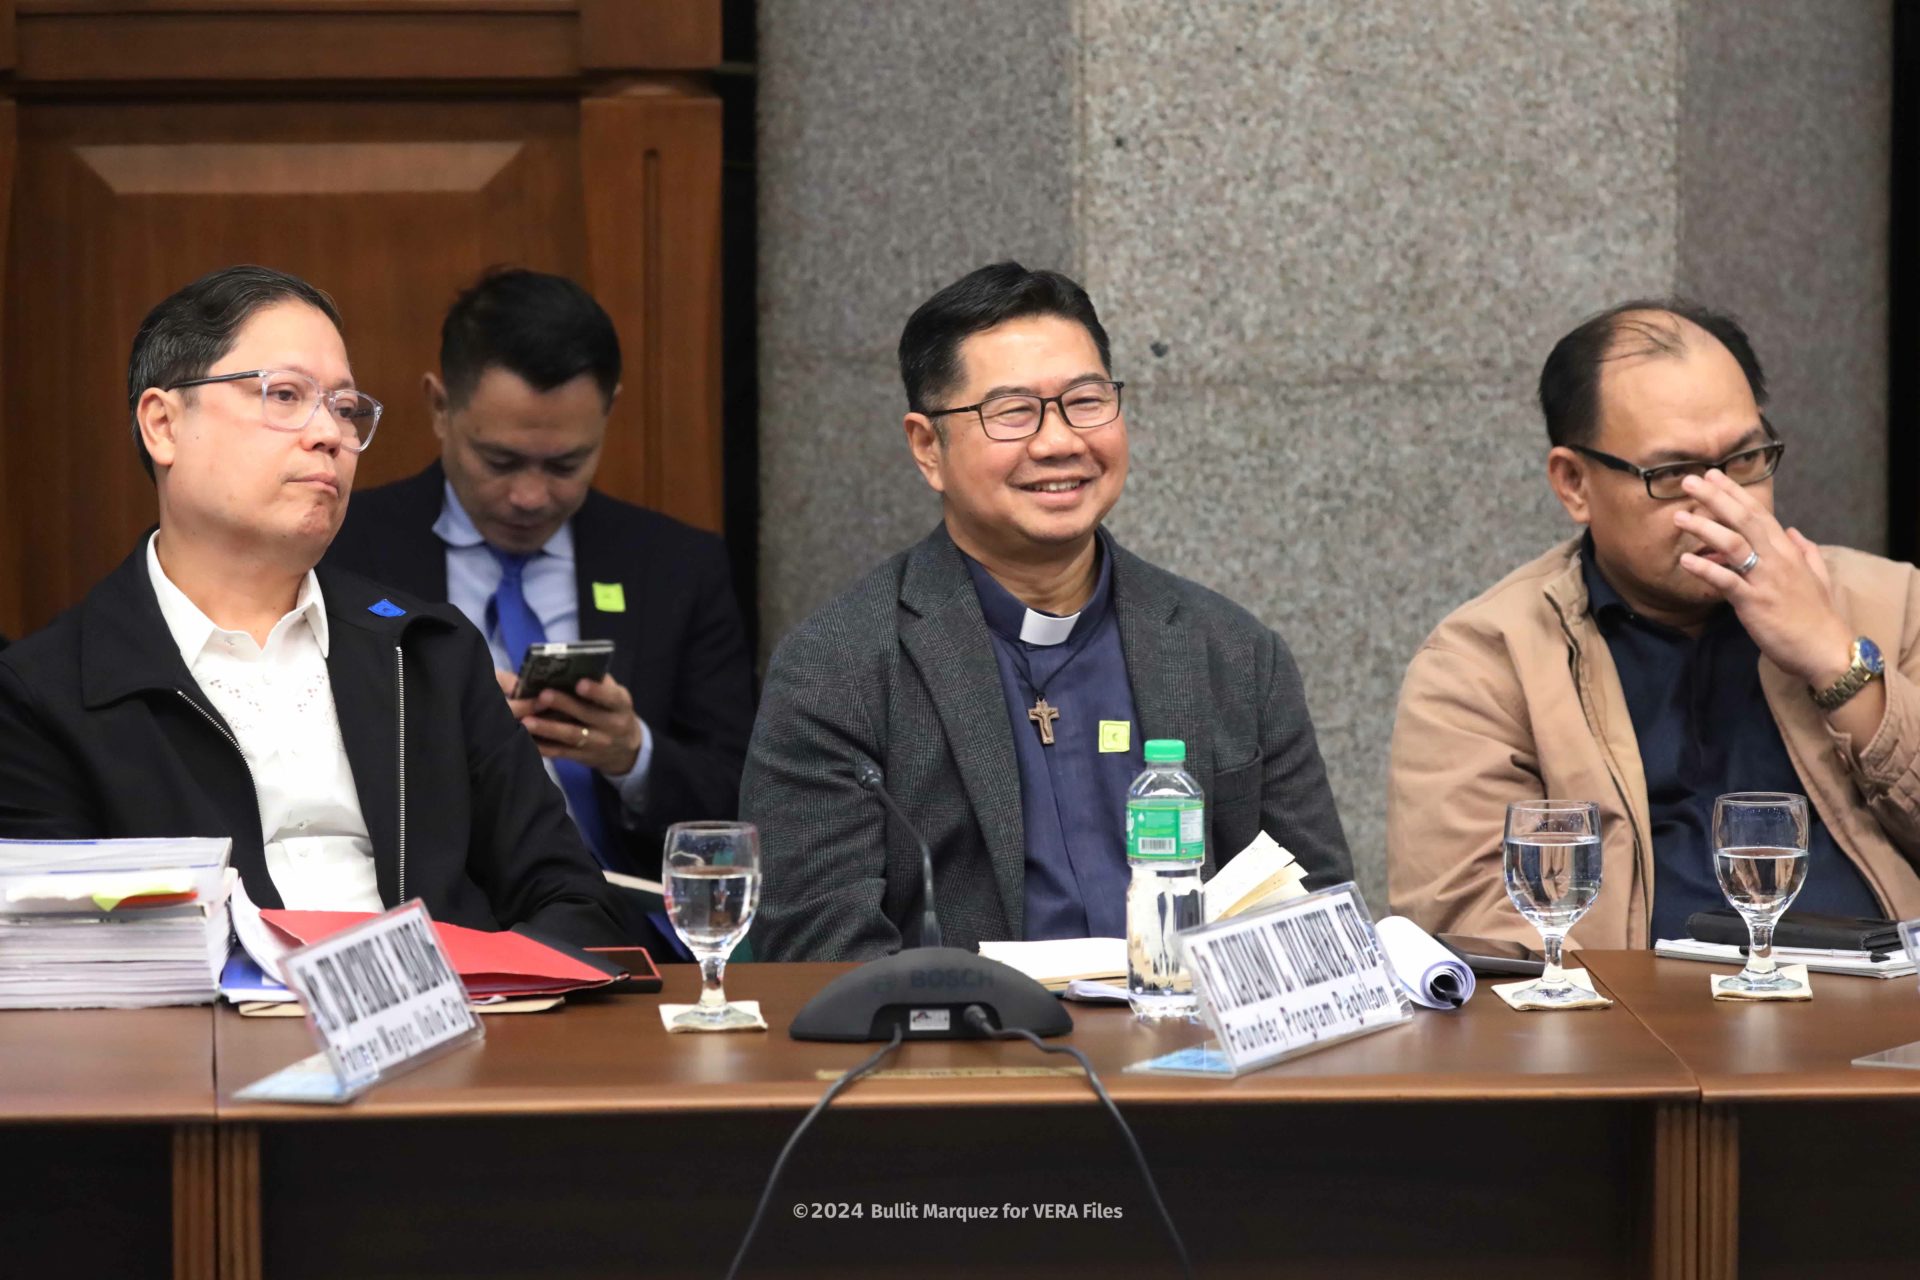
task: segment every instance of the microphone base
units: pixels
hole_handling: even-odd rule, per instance
[[[850,1042],[890,1040],[896,1028],[902,1028],[905,1040],[985,1038],[964,1020],[968,1006],[980,1005],[998,1028],[1020,1027],[1041,1036],[1063,1035],[1072,1031],[1073,1021],[1059,999],[1030,977],[1007,965],[956,947],[916,948],[867,963],[827,984],[795,1017],[788,1032],[793,1039]]]

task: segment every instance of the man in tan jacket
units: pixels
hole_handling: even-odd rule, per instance
[[[1688,303],[1626,303],[1582,324],[1554,347],[1538,389],[1550,440],[1548,482],[1583,534],[1543,554],[1443,620],[1414,656],[1403,685],[1392,744],[1388,812],[1389,885],[1393,908],[1434,930],[1534,941],[1504,890],[1501,849],[1506,804],[1547,797],[1597,801],[1603,825],[1603,885],[1573,938],[1587,947],[1641,947],[1684,934],[1689,913],[1725,905],[1713,876],[1711,814],[1715,796],[1738,789],[1803,792],[1814,810],[1808,879],[1795,908],[1846,915],[1920,916],[1920,575],[1913,567],[1845,548],[1821,548],[1774,518],[1772,477],[1786,449],[1763,414],[1766,380],[1746,335],[1732,319]]]

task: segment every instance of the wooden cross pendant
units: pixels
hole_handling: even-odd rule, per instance
[[[1050,706],[1042,694],[1028,713],[1029,719],[1037,725],[1042,745],[1053,745],[1055,740],[1053,728],[1053,723],[1060,715],[1059,709]]]

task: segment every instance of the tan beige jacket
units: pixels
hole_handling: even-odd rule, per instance
[[[1391,906],[1431,930],[1539,942],[1505,895],[1501,853],[1505,805],[1517,799],[1546,797],[1594,800],[1601,806],[1604,880],[1599,898],[1572,933],[1575,944],[1598,948],[1649,947],[1654,874],[1646,786],[1634,730],[1611,653],[1590,614],[1576,539],[1540,556],[1443,620],[1414,656],[1403,684],[1391,747],[1387,847]],[[1890,916],[1909,919],[1920,911],[1920,573],[1910,566],[1845,548],[1823,548],[1840,611],[1856,633],[1872,637],[1886,655],[1887,712],[1878,733],[1861,750],[1830,727],[1802,685],[1763,657],[1760,662],[1761,686],[1805,792]]]

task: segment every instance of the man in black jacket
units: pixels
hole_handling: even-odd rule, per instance
[[[582,287],[561,277],[517,269],[491,271],[458,298],[443,323],[439,373],[424,374],[424,391],[443,457],[417,476],[359,495],[327,560],[430,600],[449,600],[486,635],[501,688],[510,693],[529,642],[610,639],[617,646],[608,678],[512,705],[560,784],[591,851],[609,869],[655,875],[667,825],[684,820],[732,818],[754,706],[751,660],[721,540],[662,515],[600,494],[591,487],[621,375],[620,343],[609,316]]]
[[[345,572],[313,571],[345,512],[358,454],[370,444],[382,409],[354,386],[332,301],[305,282],[261,267],[219,270],[172,295],[150,313],[136,337],[128,373],[134,442],[157,487],[160,527],[74,609],[0,656],[0,836],[47,839],[146,836],[228,836],[248,894],[261,906],[374,911],[419,897],[438,919],[487,930],[522,925],[584,945],[621,942],[612,901],[527,740],[501,701],[483,641],[452,608],[420,602]]]

